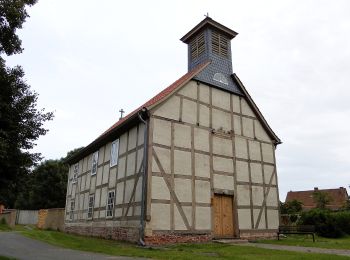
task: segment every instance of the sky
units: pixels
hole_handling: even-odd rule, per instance
[[[240,78],[270,125],[283,142],[276,151],[280,199],[284,201],[287,191],[306,190],[316,187],[325,188],[349,187],[350,183],[350,54],[350,1],[309,1],[226,1],[216,0],[144,1],[41,0],[27,11],[30,15],[22,30],[18,31],[24,48],[24,53],[6,58],[9,66],[20,65],[24,68],[26,80],[39,95],[38,107],[55,113],[55,118],[44,125],[50,131],[38,140],[34,152],[41,152],[45,159],[57,159],[65,156],[67,152],[75,148],[87,145],[119,119],[119,109],[123,108],[128,113],[172,83],[187,71],[187,47],[179,39],[203,19],[205,14],[239,33],[232,41],[233,70]]]

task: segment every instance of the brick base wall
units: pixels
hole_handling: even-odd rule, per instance
[[[179,243],[196,243],[207,242],[211,240],[212,236],[208,234],[158,234],[154,234],[151,236],[147,236],[145,237],[145,241],[146,245],[161,245]]]
[[[122,240],[132,242],[137,242],[139,238],[139,231],[137,228],[127,227],[104,227],[82,226],[67,226],[66,224],[65,231],[65,232],[75,234],[81,235],[88,236],[100,237],[105,239]]]

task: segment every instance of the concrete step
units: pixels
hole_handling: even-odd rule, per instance
[[[213,242],[225,244],[242,244],[249,243],[249,241],[244,239],[214,239]]]

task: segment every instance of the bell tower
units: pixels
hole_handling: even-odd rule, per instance
[[[182,41],[188,45],[188,70],[190,71],[198,65],[209,60],[211,64],[194,78],[205,83],[239,94],[242,94],[236,84],[231,77],[233,73],[232,64],[231,45],[231,41],[238,33],[213,20],[208,16],[180,39]]]

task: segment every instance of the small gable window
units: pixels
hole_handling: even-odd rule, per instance
[[[110,165],[111,167],[117,165],[118,163],[119,147],[119,139],[118,139],[114,141],[113,141],[111,145],[111,150],[110,161]]]
[[[202,32],[195,38],[194,38],[190,44],[190,50],[191,48],[190,54],[191,52],[191,59],[193,60],[201,56],[205,51],[205,46],[204,33]]]
[[[212,31],[212,38],[211,36],[212,44],[212,51],[213,53],[224,57],[228,57],[228,39],[224,36],[214,31]]]
[[[92,158],[92,162],[91,175],[95,175],[97,173],[98,161],[98,156],[99,154],[97,150],[94,154],[93,152]]]

